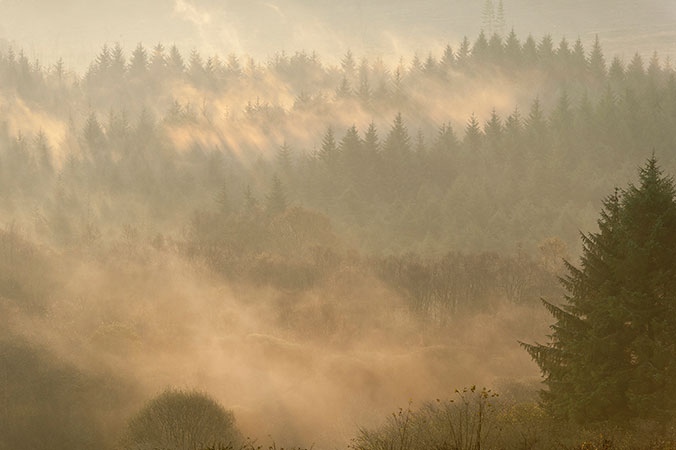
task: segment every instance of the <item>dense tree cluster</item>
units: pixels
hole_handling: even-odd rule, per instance
[[[95,240],[103,225],[150,222],[157,232],[168,231],[170,219],[191,209],[212,209],[214,196],[222,195],[219,208],[241,209],[256,202],[277,203],[276,209],[295,204],[321,211],[333,221],[339,233],[371,251],[513,251],[517,241],[531,249],[548,236],[557,235],[573,246],[577,228],[591,224],[597,201],[609,186],[628,176],[636,160],[653,150],[662,157],[666,169],[674,166],[670,148],[676,140],[676,75],[654,56],[646,67],[638,54],[627,66],[617,57],[608,68],[598,41],[588,54],[579,41],[572,47],[564,40],[556,47],[548,35],[537,43],[531,36],[522,44],[512,32],[506,38],[481,36],[471,45],[467,39],[457,50],[448,49],[440,62],[431,57],[391,72],[381,61],[358,63],[350,52],[338,67],[323,66],[316,55],[278,55],[265,66],[241,66],[236,57],[204,60],[194,51],[186,64],[176,47],[136,48],[128,61],[120,47],[105,47],[82,79],[66,72],[61,63],[48,70],[11,51],[0,58],[3,92],[25,99],[23,106],[40,104],[65,116],[64,101],[76,104],[84,98],[95,107],[81,120],[69,119],[59,142],[48,139],[49,131],[14,134],[21,117],[13,117],[11,108],[0,125],[0,205],[9,213],[28,203],[39,229],[65,243],[86,235]],[[219,90],[248,86],[271,77],[293,87],[297,99],[291,110],[265,102],[249,103],[244,109],[258,132],[271,134],[271,116],[297,114],[306,107],[315,114],[312,135],[318,136],[313,148],[290,145],[281,137],[266,141],[264,152],[276,156],[256,158],[228,138],[209,111],[173,99],[164,110],[158,97],[174,82],[186,83],[211,96]],[[458,73],[489,79],[497,71],[517,79],[536,72],[556,88],[559,97],[537,98],[504,117],[495,111],[486,118],[470,115],[465,126],[450,121],[437,127],[407,128],[430,108],[415,91],[423,80],[437,79],[436,90],[452,86]],[[388,127],[374,123],[359,130],[355,125],[338,134],[321,119],[345,101],[368,105],[374,115],[391,110],[394,120]],[[313,98],[328,89],[336,95]]]

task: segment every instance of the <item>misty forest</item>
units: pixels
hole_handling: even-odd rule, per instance
[[[676,181],[676,70],[669,58],[676,50],[676,36],[628,26],[646,14],[623,15],[623,39],[608,31],[613,1],[576,23],[560,1],[498,0],[459,2],[457,20],[472,24],[466,37],[440,27],[425,11],[441,1],[424,0],[418,18],[413,1],[375,2],[366,9],[388,19],[358,18],[351,0],[340,14],[326,1],[305,8],[353,36],[347,45],[325,45],[321,35],[294,34],[296,40],[272,39],[229,47],[208,33],[229,2],[166,0],[175,15],[189,18],[195,39],[153,27],[153,40],[138,43],[132,30],[103,35],[75,27],[78,38],[56,47],[26,38],[48,20],[65,21],[50,2],[30,0],[31,15],[42,18],[18,40],[9,23],[22,17],[21,2],[0,1],[0,450],[171,450],[346,449],[359,450],[606,449],[676,449]],[[418,48],[379,46],[365,35],[387,29],[397,19],[392,10],[411,21],[391,32]],[[279,15],[304,3],[289,0],[260,5],[232,2],[232,14],[263,7]],[[527,24],[527,9],[543,12],[550,8],[567,21]],[[97,19],[109,29],[124,26],[113,15]],[[676,23],[676,9],[664,5],[661,15]],[[149,6],[139,6],[138,17],[154,17]],[[67,11],[80,0],[62,0]],[[72,55],[89,52],[85,62]]]

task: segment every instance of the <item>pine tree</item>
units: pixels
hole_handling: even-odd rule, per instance
[[[350,80],[354,77],[356,68],[356,63],[352,52],[349,48],[345,55],[341,61],[341,65],[343,72],[344,76],[349,80]]]
[[[153,48],[153,52],[150,61],[150,70],[154,77],[158,80],[160,76],[162,76],[167,65],[164,46],[160,42]]]
[[[454,53],[452,48],[450,44],[445,46],[444,52],[441,59],[440,64],[441,67],[446,70],[450,69],[453,65],[455,61]]]
[[[378,182],[375,175],[378,168],[379,162],[380,142],[375,124],[371,121],[362,141],[362,145],[366,167],[365,172],[369,178],[370,185],[373,186]]]
[[[494,31],[496,18],[495,6],[492,0],[485,0],[485,2],[482,11],[482,20],[483,30],[491,35]]]
[[[110,70],[110,74],[111,78],[117,82],[120,82],[126,74],[126,59],[121,45],[118,41],[115,45],[112,52],[112,58]]]
[[[110,50],[107,44],[104,44],[101,53],[97,57],[95,62],[96,72],[101,76],[105,76],[110,69],[111,63],[111,55]]]
[[[465,129],[465,134],[464,143],[470,150],[475,151],[479,150],[483,136],[479,122],[475,114],[473,113],[470,118]]]
[[[562,69],[566,69],[570,61],[572,54],[568,40],[564,37],[560,42],[558,47],[556,51],[556,55],[559,65]]]
[[[542,39],[538,45],[537,50],[538,58],[541,63],[546,65],[550,65],[553,59],[554,54],[553,41],[551,35],[547,34]]]
[[[537,43],[536,42],[532,35],[529,35],[523,45],[522,52],[523,62],[529,65],[533,65],[537,63],[538,59]]]
[[[280,169],[283,173],[287,175],[291,172],[293,156],[293,152],[291,148],[285,140],[283,145],[279,147],[276,157],[277,163]]]
[[[437,73],[438,64],[432,53],[429,53],[427,58],[423,66],[423,72],[428,75],[432,75]]]
[[[494,33],[488,43],[488,54],[492,63],[497,64],[501,63],[504,55],[504,47],[501,36],[497,33]]]
[[[435,141],[433,147],[434,151],[445,153],[450,153],[458,147],[458,140],[452,127],[450,123],[444,124],[440,127]]]
[[[377,155],[378,151],[379,153],[380,145],[377,130],[375,124],[371,122],[364,136],[363,142],[364,144],[364,150],[369,154]]]
[[[571,67],[573,70],[573,76],[581,76],[585,74],[587,70],[588,66],[588,62],[586,58],[585,50],[582,42],[580,38],[578,37],[573,48],[571,59]]]
[[[351,97],[352,96],[352,92],[349,81],[348,80],[346,76],[344,76],[340,85],[337,89],[336,92],[336,98],[339,99],[346,99]]]
[[[606,65],[605,58],[603,54],[598,35],[596,35],[595,40],[589,59],[589,66],[591,73],[597,80],[601,80],[605,79],[606,73]]]
[[[567,91],[564,90],[559,98],[559,100],[550,118],[550,126],[561,135],[566,135],[572,126],[573,114],[570,105],[570,100]]]
[[[422,129],[418,129],[418,131],[416,135],[415,148],[415,152],[419,155],[423,155],[425,154],[427,150],[427,146],[425,142],[425,138]]]
[[[200,54],[194,49],[191,52],[190,57],[188,71],[190,78],[193,83],[199,84],[204,82],[205,77],[205,73],[203,60]]]
[[[228,56],[226,67],[226,71],[229,76],[234,78],[238,78],[242,76],[242,69],[240,64],[239,59],[236,55],[231,53]]]
[[[530,134],[541,135],[545,133],[547,124],[544,115],[539,97],[536,97],[531,106],[530,112],[526,122],[526,127]]]
[[[641,85],[645,74],[643,59],[639,53],[635,53],[635,54],[628,66],[626,72],[627,80],[631,83],[633,87],[637,87]]]
[[[521,62],[522,54],[521,45],[517,36],[513,28],[508,35],[506,39],[504,53],[506,62],[511,65],[515,67],[519,66]]]
[[[44,132],[40,130],[36,137],[34,142],[37,161],[43,177],[50,176],[53,174],[54,168],[52,157],[52,149],[51,149],[47,138]]]
[[[105,136],[102,128],[95,114],[96,113],[91,113],[88,118],[83,131],[83,138],[87,148],[91,151],[100,151],[100,149],[103,145],[105,141]]]
[[[485,34],[482,30],[479,35],[472,48],[472,59],[476,62],[484,62],[487,60],[488,52],[488,42]]]
[[[139,43],[133,53],[130,61],[129,68],[129,75],[133,78],[137,79],[144,76],[148,69],[148,60],[147,53],[145,49],[141,43]]]
[[[279,177],[275,175],[272,180],[270,191],[266,198],[266,211],[269,215],[274,216],[281,214],[287,209],[287,199],[284,187]]]
[[[582,235],[583,252],[579,269],[566,262],[568,274],[563,281],[568,293],[562,306],[543,302],[556,320],[549,344],[522,344],[541,368],[547,388],[541,395],[551,414],[564,419],[585,423],[597,421],[623,421],[637,417],[664,421],[676,411],[676,260],[676,200],[673,179],[663,176],[653,156],[640,171],[639,184],[615,192],[605,200],[599,221],[599,232]]]
[[[495,31],[502,36],[505,34],[506,25],[505,10],[503,0],[499,0],[496,13],[495,22]]]
[[[342,154],[354,156],[356,154],[361,154],[362,141],[360,137],[359,138],[359,133],[355,125],[352,125],[346,132],[346,133],[341,140],[339,145],[339,149]]]
[[[338,147],[335,138],[333,130],[331,127],[328,127],[323,138],[321,148],[319,152],[319,158],[325,162],[329,167],[333,167],[337,164],[338,160]]]
[[[625,79],[625,70],[624,65],[622,59],[617,56],[615,56],[612,61],[609,71],[609,79],[615,89],[622,85]]]
[[[505,121],[504,132],[507,145],[511,150],[515,150],[519,144],[523,129],[521,114],[517,106],[514,110],[508,117]]]
[[[652,82],[657,82],[661,79],[662,75],[662,69],[660,65],[660,60],[657,52],[655,51],[652,56],[650,60],[648,65],[647,74],[649,78]]]
[[[173,76],[176,77],[182,76],[185,70],[185,64],[182,56],[176,45],[172,45],[169,55],[167,63],[169,69]]]
[[[54,75],[56,76],[57,80],[62,81],[65,76],[66,72],[65,65],[63,58],[59,58],[57,62],[55,64],[53,70]]]
[[[458,66],[462,67],[466,65],[469,59],[471,52],[471,44],[468,37],[466,35],[462,41],[456,55],[456,59]]]
[[[415,52],[413,58],[411,62],[411,66],[409,71],[409,75],[413,77],[417,77],[423,70],[423,65],[417,52]]]
[[[527,151],[535,152],[536,156],[542,156],[548,147],[548,132],[549,130],[547,122],[539,97],[536,97],[531,106],[528,116],[525,121],[525,127],[526,135],[529,141],[526,147]]]
[[[411,152],[410,141],[410,137],[407,129],[403,121],[401,113],[397,113],[391,129],[383,145],[385,152],[395,158],[405,157]]]
[[[347,176],[356,181],[359,179],[363,169],[364,163],[363,143],[359,135],[357,128],[354,125],[348,129],[340,142],[339,147],[340,153],[344,163],[344,168],[347,173]]]
[[[246,214],[253,214],[257,211],[258,207],[258,201],[255,195],[252,190],[250,185],[247,185],[244,194],[244,206]]]
[[[500,119],[494,107],[491,113],[490,119],[486,123],[484,127],[484,133],[489,144],[493,150],[496,150],[500,145],[503,133],[503,127]]]
[[[369,71],[368,62],[365,58],[359,68],[359,89],[357,94],[360,100],[364,105],[368,105],[371,101],[372,93],[370,86],[369,79]]]

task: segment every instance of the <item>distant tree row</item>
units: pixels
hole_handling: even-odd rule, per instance
[[[299,96],[330,92],[337,98],[355,97],[365,102],[380,101],[394,96],[396,101],[402,101],[401,95],[416,89],[421,80],[434,80],[452,86],[458,73],[491,78],[489,69],[500,68],[500,75],[518,79],[539,70],[555,83],[564,83],[600,90],[607,82],[636,87],[645,77],[660,83],[675,73],[669,62],[662,62],[655,53],[647,62],[638,52],[628,63],[617,57],[610,59],[605,56],[597,36],[590,50],[586,49],[580,39],[572,43],[563,37],[557,45],[549,34],[537,40],[530,35],[522,42],[513,30],[505,36],[497,32],[486,34],[482,31],[473,43],[466,37],[454,48],[448,45],[441,55],[416,55],[406,63],[403,58],[398,66],[390,67],[380,58],[359,60],[351,51],[347,52],[337,66],[323,64],[316,53],[276,54],[263,64],[256,63],[253,59],[232,54],[225,59],[216,55],[205,57],[195,50],[185,57],[175,45],[168,48],[159,43],[149,50],[140,43],[128,56],[120,45],[104,46],[84,74],[80,77],[67,70],[62,60],[47,68],[38,61],[30,61],[22,50],[18,54],[12,49],[0,54],[0,80],[5,88],[17,88],[22,95],[36,99],[54,87],[84,89],[85,94],[96,97],[106,93],[118,95],[122,92],[135,92],[144,87],[144,95],[153,98],[161,95],[163,84],[178,81],[187,82],[201,89],[220,91],[244,85],[253,86],[273,77],[291,86],[295,95]]]

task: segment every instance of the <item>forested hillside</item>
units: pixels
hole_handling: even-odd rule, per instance
[[[573,249],[579,228],[590,228],[604,192],[630,178],[637,161],[655,152],[667,169],[673,167],[674,122],[676,118],[676,79],[672,68],[656,56],[645,62],[638,54],[629,61],[605,57],[598,42],[586,51],[581,42],[554,44],[550,37],[520,41],[513,32],[506,37],[481,35],[472,43],[468,40],[438,56],[431,55],[391,67],[347,53],[340,67],[324,66],[316,54],[277,55],[265,64],[193,53],[185,60],[176,48],[136,48],[128,58],[119,46],[106,47],[81,78],[61,65],[45,68],[10,49],[2,55],[3,102],[2,203],[5,211],[30,212],[23,220],[40,223],[45,235],[67,240],[82,234],[82,222],[96,227],[133,225],[143,221],[154,232],[170,232],[177,213],[187,221],[191,210],[244,209],[246,193],[262,202],[277,176],[289,204],[320,210],[352,244],[376,252],[514,251],[519,244],[531,252],[545,239],[556,235]]]
[[[660,402],[658,413],[648,404],[673,392],[673,292],[674,188],[668,174],[676,172],[676,73],[668,58],[606,55],[601,41],[516,35],[499,9],[487,11],[491,31],[391,64],[360,50],[326,56],[314,52],[272,53],[268,59],[180,50],[172,44],[125,48],[119,43],[104,44],[86,70],[29,59],[21,47],[0,44],[0,317],[6,326],[0,327],[0,450],[39,449],[259,449],[261,444],[378,450],[518,448],[668,448],[673,442],[673,401]],[[635,179],[638,169],[640,185],[613,191]],[[542,398],[538,368],[546,375]]]

